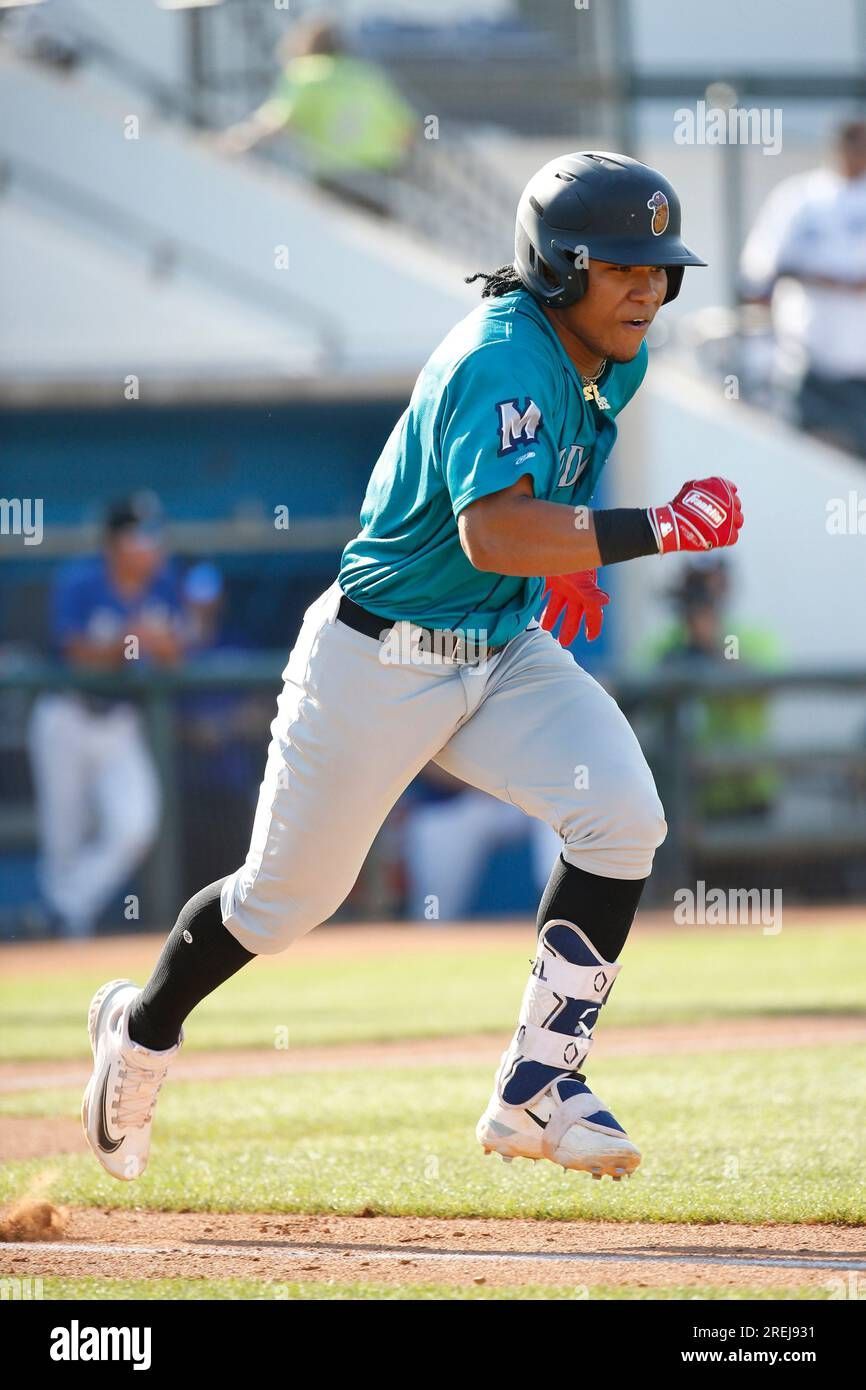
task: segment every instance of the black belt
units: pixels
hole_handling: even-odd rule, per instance
[[[433,629],[411,623],[412,635],[411,649],[418,652],[429,651],[442,659],[460,664],[477,664],[484,658],[502,650],[501,646],[490,646],[479,639],[468,638],[462,633],[440,628]],[[363,608],[346,595],[342,595],[336,618],[352,629],[379,641],[386,639],[402,622],[375,614]]]

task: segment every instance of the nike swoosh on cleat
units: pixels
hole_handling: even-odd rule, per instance
[[[525,1110],[525,1112],[529,1118],[533,1120],[540,1128],[545,1129],[548,1122],[540,1119],[539,1117],[529,1110]]]
[[[117,1151],[123,1142],[123,1137],[117,1140],[112,1140],[108,1134],[106,1125],[105,1108],[109,1073],[107,1070],[98,1099],[97,1143],[103,1152],[110,1153]]]

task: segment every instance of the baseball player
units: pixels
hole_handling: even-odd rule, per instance
[[[131,700],[71,689],[41,693],[34,703],[28,741],[39,820],[42,855],[39,871],[44,895],[64,937],[92,936],[102,911],[144,859],[159,830],[160,784],[139,710]],[[136,494],[111,504],[103,522],[101,554],[72,560],[59,569],[51,595],[52,643],[56,657],[72,670],[126,673],[131,667],[124,657],[131,634],[138,638],[140,663],[168,669],[178,664],[185,651],[181,605],[172,564],[164,551],[158,503],[150,494]]]
[[[195,1005],[259,954],[278,952],[333,914],[351,889],[378,829],[402,792],[428,761],[556,828],[562,847],[539,907],[537,950],[516,1026],[476,1133],[484,1149],[619,1178],[639,1165],[640,1152],[582,1073],[598,1016],[620,970],[620,958],[655,852],[666,832],[663,809],[637,740],[617,704],[565,650],[584,621],[588,638],[598,635],[608,597],[596,582],[597,567],[649,555],[734,545],[743,517],[735,485],[717,476],[689,482],[664,506],[592,510],[588,504],[616,438],[616,417],[637,390],[647,368],[646,334],[657,312],[680,291],[685,265],[704,265],[681,241],[678,197],[662,174],[620,154],[581,152],[554,159],[531,179],[518,204],[514,263],[481,276],[483,302],[450,332],[429,358],[371,474],[357,535],[345,548],[337,579],[309,608],[285,669],[246,862],[185,903],[145,989],[114,980],[96,992],[88,1019],[95,1066],[83,1100],[83,1120],[90,1147],[109,1173],[129,1180],[144,1171],[157,1093],[183,1040],[183,1022]]]

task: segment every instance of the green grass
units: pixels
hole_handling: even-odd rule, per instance
[[[197,1009],[186,1033],[190,1050],[272,1047],[284,1027],[290,1048],[329,1043],[427,1037],[487,1031],[507,1036],[513,1027],[533,948],[533,930],[528,926],[524,945],[506,946],[485,942],[483,931],[469,948],[388,957],[310,962],[289,952],[267,967],[249,966]],[[626,1026],[764,1014],[861,1012],[866,991],[866,932],[850,924],[762,935],[761,928],[708,927],[636,932],[624,954],[624,968],[605,1011],[604,1022]],[[87,972],[47,973],[30,982],[10,980],[0,983],[0,1059],[86,1057],[86,1011],[92,992],[112,973],[97,975]]]
[[[785,1287],[756,1291],[697,1285],[655,1289],[613,1285],[496,1287],[436,1285],[394,1285],[382,1283],[269,1282],[237,1279],[174,1279],[128,1280],[100,1278],[64,1279],[47,1277],[43,1282],[44,1300],[137,1300],[194,1301],[201,1300],[316,1301],[321,1300],[430,1301],[449,1300],[496,1301],[721,1300],[760,1299],[770,1301],[820,1300],[829,1298],[831,1293],[820,1286]]]
[[[504,1165],[495,1157],[482,1157],[472,1132],[489,1093],[492,1067],[467,1066],[342,1071],[271,1078],[168,1085],[160,1101],[150,1169],[138,1183],[125,1185],[108,1178],[88,1155],[7,1164],[0,1178],[0,1199],[21,1195],[47,1165],[53,1175],[45,1195],[60,1203],[179,1210],[382,1213],[459,1217],[603,1218],[623,1221],[864,1223],[866,1208],[859,1140],[866,1126],[866,1072],[861,1049],[851,1045],[810,1050],[806,1021],[802,1048],[671,1057],[599,1059],[592,1072],[594,1085],[642,1146],[645,1162],[630,1181],[616,1184],[562,1171],[549,1163]],[[6,1113],[77,1114],[77,1092],[6,1097]]]

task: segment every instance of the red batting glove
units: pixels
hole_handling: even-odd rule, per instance
[[[610,595],[598,587],[596,581],[597,573],[595,569],[564,575],[546,577],[544,593],[550,595],[540,620],[542,628],[551,631],[560,615],[564,614],[558,637],[560,644],[568,648],[580,631],[581,623],[585,618],[585,634],[588,641],[594,641],[601,632],[604,606],[610,601]]]
[[[736,544],[743,521],[743,513],[736,486],[724,478],[713,477],[685,483],[671,503],[665,506],[648,509],[648,515],[661,554],[677,551],[702,551]]]

